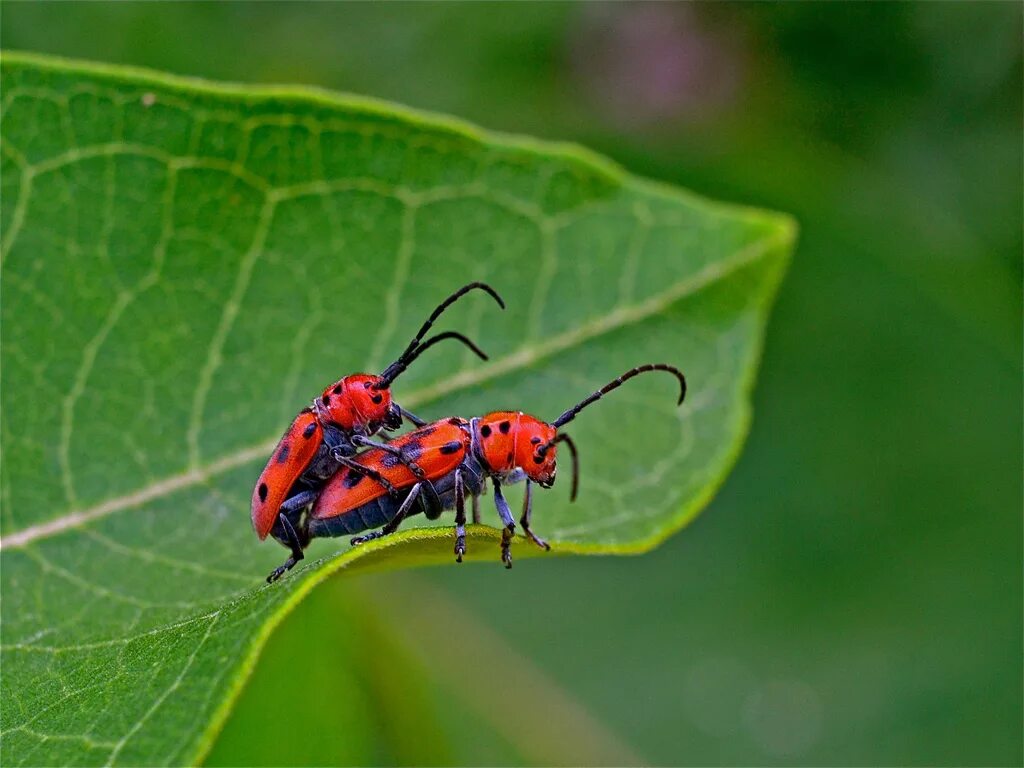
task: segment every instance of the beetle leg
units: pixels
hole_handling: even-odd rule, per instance
[[[429,520],[435,520],[439,518],[444,510],[443,504],[433,484],[429,481],[424,480],[420,484],[420,504],[425,517]]]
[[[481,516],[479,499],[478,496],[487,496],[487,488],[486,477],[481,482],[479,488],[479,493],[473,496],[473,524],[481,524],[482,520]]]
[[[505,476],[504,481],[505,485],[512,485],[523,481],[526,477],[525,471],[520,468],[516,468]]]
[[[401,463],[409,469],[418,480],[424,479],[425,475],[424,471],[412,460],[406,457],[402,450],[398,448],[360,436],[354,436],[352,439],[353,443],[360,446],[379,449],[397,457]]]
[[[415,427],[419,428],[424,426],[428,423],[400,406],[398,406],[399,410],[403,417],[405,419],[412,423]]]
[[[357,451],[355,445],[341,432],[337,428],[330,426],[326,426],[323,432],[323,443],[329,450],[333,459],[340,463],[342,458],[354,455]]]
[[[512,561],[510,547],[515,531],[515,523],[509,506],[502,492],[500,483],[496,478],[492,478],[494,490],[494,502],[504,527],[502,531],[501,546],[501,559],[507,569],[512,568]]]
[[[397,497],[398,492],[392,484],[376,470],[362,465],[350,458],[342,458],[339,463],[353,471],[364,475],[380,484],[390,496]]]
[[[286,516],[282,515],[279,518],[292,550],[291,554],[288,559],[284,563],[269,574],[266,579],[268,583],[272,583],[287,571],[291,569],[298,561],[303,559],[304,555],[297,535],[291,523]]]
[[[454,472],[454,495],[456,514],[455,519],[456,527],[455,531],[456,535],[456,541],[454,549],[457,562],[461,563],[466,550],[465,545],[465,526],[466,522],[464,485],[460,468],[456,468]]]
[[[399,508],[394,518],[390,521],[378,531],[374,531],[368,534],[351,539],[351,545],[356,546],[392,533],[397,530],[403,520],[417,499],[420,493],[421,487],[421,483],[416,483],[410,490],[408,495]]]
[[[533,484],[531,480],[527,479],[525,485],[523,510],[520,522],[524,532],[535,544],[543,549],[550,551],[550,545],[544,540],[538,537],[531,529],[530,525],[532,513],[532,488]]]
[[[313,490],[306,490],[300,492],[289,498],[281,504],[280,511],[284,513],[292,512],[302,508],[315,501],[318,496],[318,492]]]

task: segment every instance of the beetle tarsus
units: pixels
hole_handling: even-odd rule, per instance
[[[278,579],[287,571],[294,567],[296,563],[304,558],[302,544],[296,531],[292,523],[286,515],[280,515],[278,520],[283,530],[287,543],[291,550],[291,554],[284,564],[283,564],[270,573],[266,579],[268,583],[272,583]]]
[[[515,526],[512,524],[507,526],[502,530],[501,547],[501,559],[504,564],[506,569],[512,569],[512,560],[510,548],[514,536]]]
[[[357,546],[379,538],[386,534],[382,531],[374,531],[365,535],[355,537],[350,540],[350,544],[353,546]]]
[[[524,528],[525,535],[540,548],[550,552],[551,547],[547,541],[539,537],[528,528]]]
[[[292,569],[303,556],[300,551],[297,558],[293,553],[283,564],[272,571],[266,578],[267,583],[272,583],[279,579],[284,573]]]
[[[546,541],[538,537],[532,530],[530,526],[532,513],[532,490],[533,484],[531,480],[527,479],[524,492],[524,502],[522,515],[520,519],[520,523],[526,536],[538,546],[546,551],[550,551],[550,546]]]

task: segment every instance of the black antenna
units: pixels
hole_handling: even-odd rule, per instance
[[[460,341],[482,360],[488,360],[488,355],[471,340],[461,333],[453,331],[446,331],[432,337],[417,346],[411,354],[407,356],[405,361],[406,365],[410,364],[424,352],[432,346],[441,341],[452,338]]]
[[[431,314],[398,359],[384,370],[373,388],[380,389],[388,387],[421,353],[438,341],[449,338],[454,338],[464,343],[481,358],[486,360],[487,356],[467,338],[461,334],[450,332],[440,334],[421,344],[421,340],[437,319],[448,307],[471,290],[480,289],[492,296],[502,309],[506,307],[499,294],[488,284],[481,282],[473,282],[464,286],[445,299]]]
[[[570,497],[570,503],[576,500],[579,484],[578,455],[576,447],[571,438],[566,434],[558,434],[555,438],[541,447],[538,452],[540,456],[544,456],[551,447],[560,442],[565,442],[570,452],[572,459],[572,483]]]
[[[686,392],[686,381],[684,375],[674,366],[663,364],[647,364],[633,368],[589,396],[576,405],[566,411],[552,422],[552,426],[559,428],[572,421],[579,412],[611,391],[617,388],[630,379],[642,373],[659,370],[671,373],[680,381],[680,394],[676,405],[683,403]]]

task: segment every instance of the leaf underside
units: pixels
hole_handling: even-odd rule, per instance
[[[642,552],[682,526],[706,504],[736,457],[749,420],[748,400],[769,305],[792,246],[794,227],[784,216],[720,205],[634,178],[580,149],[488,134],[460,123],[379,103],[307,90],[222,87],[142,72],[5,54],[2,65],[2,424],[2,764],[76,763],[181,764],[202,759],[273,625],[317,582],[338,569],[400,567],[452,561],[451,516],[353,551],[341,540],[314,541],[302,566],[269,588],[262,577],[287,554],[272,542],[258,543],[247,522],[251,486],[282,429],[324,385],[346,373],[384,368],[439,299],[470,279],[492,282],[509,305],[502,314],[484,296],[467,298],[445,316],[444,325],[468,333],[492,355],[483,365],[455,344],[430,350],[394,387],[398,401],[428,418],[517,408],[549,419],[623,370],[648,361],[683,367],[691,390],[678,410],[672,381],[659,373],[639,379],[580,416],[569,430],[581,450],[582,494],[570,506],[565,480],[535,498],[535,527],[561,554]],[[470,533],[470,557],[500,568],[495,530],[483,525]],[[546,555],[517,540],[514,556]],[[482,499],[485,521],[496,521],[489,496]]]

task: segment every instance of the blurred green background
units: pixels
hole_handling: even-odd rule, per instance
[[[580,142],[643,174],[715,197],[791,212],[801,223],[801,240],[770,325],[748,446],[722,491],[697,522],[646,557],[531,560],[506,573],[495,564],[335,579],[304,602],[275,634],[207,763],[212,764],[1022,764],[1022,708],[1022,6],[1017,3],[574,4],[5,3],[1,45],[226,80],[306,83],[385,98],[470,119],[490,128]]]

